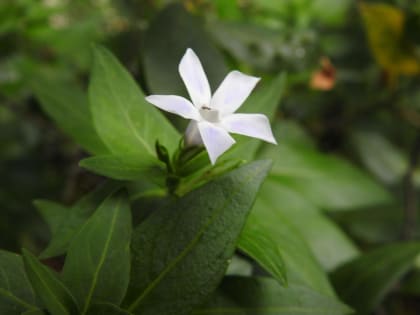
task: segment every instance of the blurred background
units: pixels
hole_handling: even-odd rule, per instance
[[[79,102],[72,89],[86,90],[89,78],[92,44],[101,43],[113,51],[133,75],[146,93],[186,94],[176,68],[185,46],[194,48],[208,73],[213,90],[230,69],[237,69],[263,78],[262,84],[282,72],[287,72],[287,86],[278,110],[278,122],[275,126],[278,142],[295,144],[323,156],[336,156],[350,163],[383,188],[391,197],[379,206],[354,200],[333,199],[340,194],[339,187],[325,183],[330,202],[313,202],[321,208],[346,208],[346,211],[332,211],[328,214],[362,250],[397,240],[419,238],[418,218],[420,178],[420,0],[361,1],[345,0],[189,0],[182,1],[155,0],[0,0],[0,248],[19,252],[20,247],[42,248],[49,238],[49,231],[33,205],[33,200],[44,197],[69,205],[101,180],[78,167],[78,161],[87,154],[68,135],[72,131],[58,129],[54,123],[54,110],[40,101],[52,97],[58,106],[63,99]],[[66,82],[68,88],[57,92],[53,82]],[[350,196],[352,188],[360,184],[355,177],[354,182],[349,181],[346,187]],[[295,157],[284,150],[284,159],[294,161]],[[316,189],[321,190],[324,184],[321,179]],[[182,130],[183,122],[173,121]],[[317,165],[316,159],[309,164]]]

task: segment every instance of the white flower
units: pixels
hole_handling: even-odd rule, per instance
[[[217,158],[232,146],[236,142],[228,133],[234,133],[256,138],[276,144],[268,119],[264,114],[233,114],[242,105],[260,79],[235,71],[229,73],[212,96],[208,81],[199,59],[192,49],[187,49],[179,65],[179,72],[190,96],[192,103],[183,97],[172,95],[151,95],[145,98],[150,103],[161,109],[192,120],[187,129],[185,137],[186,145],[204,145],[207,151],[212,165],[216,162]]]

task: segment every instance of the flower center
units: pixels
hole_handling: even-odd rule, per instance
[[[206,106],[202,106],[199,111],[202,118],[209,122],[216,123],[220,121],[219,112],[218,110],[212,109]]]

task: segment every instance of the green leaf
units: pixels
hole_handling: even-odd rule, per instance
[[[215,288],[225,273],[228,263],[234,252],[237,239],[261,184],[267,174],[271,164],[269,161],[257,161],[241,167],[186,195],[167,208],[158,210],[135,229],[132,244],[132,270],[129,291],[126,301],[129,310],[137,314],[187,314],[196,306],[202,303]]]
[[[102,200],[121,186],[121,183],[107,182],[102,185],[84,197],[78,202],[70,208],[48,201],[40,200],[34,202],[35,205],[48,224],[52,233],[52,238],[47,248],[41,253],[40,258],[44,259],[61,255],[66,252],[70,242],[74,236],[94,211]]]
[[[109,303],[98,303],[92,305],[87,314],[90,315],[131,315],[133,314],[129,312],[120,308],[116,305]]]
[[[142,176],[153,179],[160,178],[162,183],[165,176],[165,171],[164,164],[155,157],[144,154],[140,160],[137,155],[105,155],[92,157],[84,159],[79,163],[79,165],[95,173],[115,179],[120,180],[136,180],[142,177]]]
[[[198,56],[208,77],[210,85],[214,91],[228,72],[221,53],[215,49],[198,19],[192,16],[179,4],[174,4],[168,6],[160,12],[152,22],[145,35],[145,41],[143,53],[143,61],[147,84],[152,93],[157,94],[166,94],[185,95],[185,88],[178,71],[178,65],[187,48],[192,48]]]
[[[93,125],[92,116],[90,112],[87,96],[79,87],[74,84],[66,82],[55,81],[36,78],[31,84],[43,110],[51,117],[64,132],[70,136],[85,149],[91,153],[98,154],[104,154],[108,152],[107,148],[99,137]]]
[[[129,280],[130,260],[129,246],[131,235],[131,215],[126,193],[119,191],[107,198],[93,215],[83,226],[77,234],[71,241],[63,270],[63,278],[78,302],[82,315],[86,313],[92,302],[99,301],[105,301],[116,304],[121,302],[125,294]]]
[[[402,276],[413,264],[416,257],[420,252],[420,242],[407,242],[387,245],[374,250],[348,263],[341,267],[332,274],[332,281],[340,297],[357,311],[362,314],[369,313],[377,306]]]
[[[94,61],[89,91],[89,98],[94,124],[99,135],[111,152],[117,155],[133,155],[141,159],[145,156],[155,156],[155,144],[157,140],[172,151],[176,148],[178,142],[179,134],[164,116],[152,105],[146,102],[144,95],[131,76],[111,53],[102,47],[95,47],[94,52]]]
[[[392,200],[391,196],[387,191],[368,176],[346,161],[334,156],[318,152],[312,149],[280,142],[277,146],[269,146],[261,156],[265,158],[272,158],[275,162],[270,177],[274,178],[286,186],[296,190],[317,206],[329,210],[346,210],[385,204],[389,204]]]
[[[340,229],[337,225],[298,193],[276,181],[270,179],[265,182],[258,197],[269,205],[265,212],[259,211],[260,219],[270,220],[270,217],[264,217],[264,213],[272,212],[279,213],[290,221],[309,246],[317,259],[325,269],[329,271],[334,269],[341,264],[354,258],[360,253],[355,245]]]
[[[408,158],[404,156],[404,153],[378,132],[366,131],[362,131],[358,130],[353,132],[351,136],[352,143],[360,157],[362,162],[370,172],[383,182],[389,184],[396,184],[403,178],[408,166]]]
[[[47,200],[35,200],[33,203],[44,219],[50,228],[52,236],[60,232],[60,227],[68,216],[68,214],[71,209],[60,204]]]
[[[282,212],[278,211],[278,203],[274,203],[259,196],[251,212],[247,222],[239,240],[239,248],[253,258],[264,268],[274,276],[280,283],[284,283],[286,278],[285,269],[287,270],[287,278],[288,282],[301,284],[323,294],[333,296],[334,292],[325,273],[309,248],[307,243],[294,225]]]
[[[53,272],[49,268],[38,261],[36,257],[26,250],[24,248],[23,253],[23,259],[26,272],[34,290],[43,303],[46,309],[53,315],[68,315],[73,314],[77,315],[79,313],[74,299],[69,291]]]
[[[23,262],[21,256],[6,251],[0,250],[0,314],[15,315],[19,315],[27,310],[37,310],[35,294],[27,277],[24,268]]]
[[[226,277],[210,301],[204,306],[198,310],[193,312],[194,315],[207,315],[211,314],[224,315],[232,314],[239,315],[300,315],[304,314],[311,315],[341,315],[353,313],[351,309],[334,298],[320,294],[306,287],[298,285],[291,285],[286,288],[279,285],[275,280],[268,278]]]

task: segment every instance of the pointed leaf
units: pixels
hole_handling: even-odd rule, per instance
[[[19,315],[27,310],[33,311],[38,309],[36,305],[36,299],[35,294],[27,277],[24,268],[23,262],[21,256],[6,251],[0,250],[0,314],[15,315]]]
[[[162,183],[165,173],[164,164],[155,157],[144,154],[140,160],[137,156],[125,155],[104,155],[87,158],[82,160],[79,165],[95,173],[115,179],[120,180],[136,180],[142,177],[142,176],[153,179],[160,178]]]
[[[70,210],[69,208],[57,203],[47,200],[35,200],[33,203],[44,219],[48,225],[51,231],[52,236],[59,233],[60,227],[66,219]]]
[[[325,273],[318,262],[315,258],[307,244],[296,228],[285,215],[276,209],[277,204],[273,204],[263,198],[258,198],[251,212],[247,222],[239,240],[239,248],[253,258],[264,268],[274,276],[280,283],[284,283],[286,278],[285,269],[287,272],[287,281],[304,285],[320,293],[327,295],[334,296],[334,292]]]
[[[52,238],[47,248],[41,253],[40,258],[44,259],[61,255],[65,253],[71,240],[106,196],[117,190],[121,185],[121,183],[107,182],[104,184],[99,186],[93,191],[82,198],[75,204],[69,208],[63,206],[49,201],[42,201],[44,200],[35,201],[35,205],[49,225],[52,233]]]
[[[70,136],[85,149],[91,153],[100,154],[104,154],[108,152],[107,148],[99,137],[93,125],[92,116],[90,112],[87,96],[81,89],[74,84],[66,82],[41,80],[37,79],[32,82],[32,87],[35,92],[36,96],[39,100],[43,110],[53,119],[64,132]]]
[[[318,152],[316,150],[300,146],[280,142],[277,146],[270,146],[260,155],[265,158],[272,158],[275,162],[270,177],[274,178],[286,186],[295,190],[302,194],[307,199],[319,207],[330,210],[346,210],[364,207],[387,204],[392,203],[392,198],[386,190],[361,171],[346,161],[337,157],[331,155]]]
[[[285,288],[279,285],[275,280],[268,278],[226,277],[210,301],[198,310],[193,312],[193,315],[226,315],[230,314],[241,315],[300,315],[304,314],[309,315],[340,315],[351,314],[352,310],[338,300],[329,296],[320,294],[306,287],[298,285],[291,285]]]
[[[37,295],[40,299],[47,310],[53,315],[63,315],[78,314],[77,306],[75,301],[70,292],[58,278],[58,275],[55,275],[53,271],[38,261],[36,257],[26,250],[23,250],[23,260],[28,277]]]
[[[204,186],[186,195],[170,206],[154,213],[135,230],[132,245],[132,269],[129,293],[126,302],[129,310],[136,314],[187,314],[198,305],[214,290],[224,274],[229,260],[233,255],[237,239],[261,184],[270,168],[270,161],[259,161],[243,166]]]
[[[89,98],[94,124],[99,135],[111,152],[117,155],[134,155],[142,159],[145,152],[150,156],[155,156],[155,144],[157,140],[172,151],[177,145],[179,134],[164,116],[152,105],[146,102],[144,95],[131,76],[111,53],[102,47],[96,47],[94,51],[94,61],[91,80],[89,87]]]
[[[384,246],[374,250],[348,263],[341,267],[332,274],[332,281],[340,297],[352,307],[361,314],[370,313],[376,307],[402,276],[413,264],[416,257],[420,252],[420,242],[409,242],[405,243],[397,243]]]
[[[268,209],[258,212],[259,218],[263,221],[271,220],[269,214],[274,213],[279,213],[287,219],[296,229],[308,245],[317,259],[325,269],[329,271],[334,269],[338,266],[356,257],[360,253],[355,245],[335,223],[309,202],[300,194],[284,185],[280,182],[268,179],[263,186],[258,197],[268,204]]]
[[[71,241],[63,270],[63,279],[75,296],[82,314],[86,313],[92,302],[99,301],[105,301],[119,305],[124,296],[127,288],[129,278],[130,260],[129,246],[131,235],[131,215],[126,193],[121,191],[113,194],[105,200],[94,214],[83,226],[77,234]]]

